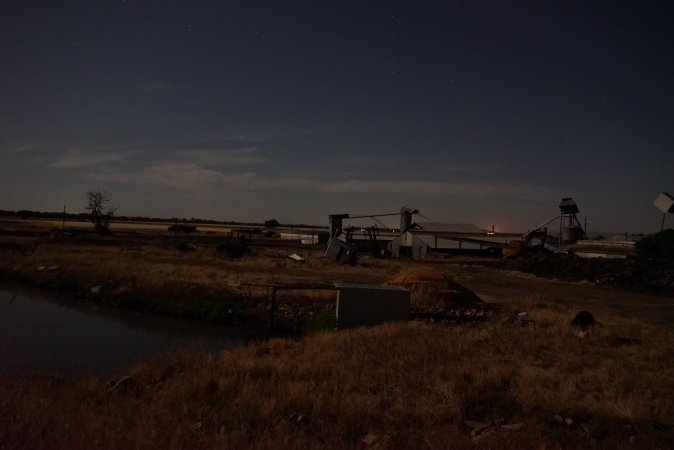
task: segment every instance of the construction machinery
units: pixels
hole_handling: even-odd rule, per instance
[[[536,240],[540,243],[537,247],[541,252],[547,238],[547,228],[545,225],[559,218],[557,215],[556,217],[542,225],[526,233],[519,239],[510,241],[502,250],[502,254],[504,258],[516,257],[525,252],[530,251],[532,247],[532,243]]]
[[[520,239],[510,241],[502,250],[502,255],[506,258],[518,256],[535,248],[541,251],[544,247],[548,236],[547,225],[555,221],[559,220],[560,231],[559,232],[559,245],[572,243],[587,238],[586,234],[576,215],[580,211],[573,198],[567,197],[562,199],[559,205],[560,213],[552,218],[522,235]]]

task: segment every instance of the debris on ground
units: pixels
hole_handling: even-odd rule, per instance
[[[299,255],[295,253],[288,255],[288,258],[297,262],[304,262],[305,260],[304,258]]]
[[[515,312],[504,321],[502,325],[512,325],[527,326],[536,322],[533,320],[528,318],[528,314],[525,312]]]
[[[518,423],[506,424],[504,419],[497,419],[487,423],[468,420],[463,420],[463,425],[469,432],[470,437],[474,444],[479,444],[488,437],[500,432],[517,431],[525,425],[522,423]]]

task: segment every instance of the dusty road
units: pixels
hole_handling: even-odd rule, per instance
[[[459,267],[457,272],[462,279],[464,285],[479,295],[484,301],[503,304],[529,302],[551,302],[569,306],[579,310],[588,310],[599,316],[604,313],[626,318],[639,319],[649,323],[669,328],[674,328],[674,298],[649,295],[596,286],[589,282],[570,283],[544,279],[513,271],[504,271],[472,265]]]

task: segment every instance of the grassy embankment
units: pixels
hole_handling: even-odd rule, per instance
[[[651,327],[639,321],[608,317],[584,339],[574,334],[568,323],[574,312],[568,307],[546,303],[543,297],[533,297],[518,306],[526,308],[533,322],[526,326],[505,320],[512,312],[473,327],[447,327],[417,322],[311,335],[299,341],[276,339],[216,355],[187,354],[166,356],[123,373],[130,377],[111,390],[106,387],[105,380],[92,379],[78,383],[55,380],[0,380],[0,448],[327,448],[362,447],[385,448],[470,448],[476,440],[481,446],[495,448],[669,448],[674,440],[674,336],[671,330]],[[472,438],[464,420],[511,425]]]
[[[287,259],[285,251],[256,252],[241,258],[229,258],[218,253],[213,245],[200,245],[173,238],[132,240],[120,238],[81,237],[63,240],[37,239],[11,239],[9,244],[5,243],[0,261],[0,279],[22,281],[77,298],[84,298],[125,308],[142,310],[207,321],[238,324],[244,321],[265,322],[267,318],[268,293],[262,289],[241,287],[241,283],[268,283],[327,282],[335,280],[381,282],[395,274],[402,266],[397,262],[382,262],[366,270],[362,267],[339,266],[319,256],[311,257],[303,264]],[[290,291],[279,293],[279,300],[297,301],[305,312],[310,312],[314,318],[322,313],[335,315],[330,308],[334,299],[334,292],[316,291]],[[279,312],[279,325],[292,328],[305,318],[287,317],[284,324],[283,308]]]
[[[329,447],[470,448],[474,443],[465,420],[519,425],[476,436],[481,446],[503,448],[669,448],[674,439],[674,338],[671,329],[601,311],[602,325],[582,340],[572,333],[568,323],[576,311],[543,290],[512,297],[502,314],[476,326],[454,328],[414,323],[312,335],[299,341],[273,340],[218,355],[186,354],[166,356],[120,374],[129,376],[111,391],[106,380],[92,379],[80,382],[42,379],[0,379],[0,448],[286,448]],[[316,257],[301,265],[269,254],[235,260],[219,257],[212,248],[161,242],[144,242],[103,239],[95,242],[43,241],[29,253],[11,245],[0,261],[0,270],[7,279],[19,279],[56,290],[122,306],[225,322],[232,307],[250,306],[239,281],[286,282],[329,280],[381,282],[399,272],[405,265],[395,261],[369,261],[357,267],[338,266]],[[478,274],[481,282],[493,283],[489,291],[514,290],[515,278],[498,287],[486,272]],[[505,321],[516,310],[526,310],[533,322],[527,326]],[[443,265],[443,272],[455,270]]]

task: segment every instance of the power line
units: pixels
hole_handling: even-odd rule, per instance
[[[420,217],[426,220],[436,223],[441,223],[440,221],[433,219],[420,213],[417,213]]]

